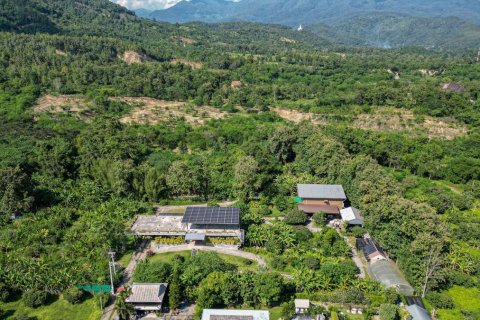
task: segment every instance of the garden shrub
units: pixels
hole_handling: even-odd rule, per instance
[[[354,226],[356,227],[352,227],[350,231],[355,238],[362,238],[367,232],[364,228],[359,226]]]
[[[308,219],[308,215],[296,208],[293,209],[288,211],[285,216],[284,222],[288,224],[295,225],[301,225],[306,223]]]
[[[84,294],[84,291],[80,289],[75,287],[73,287],[66,289],[63,293],[63,298],[71,304],[77,304],[81,302],[83,298]]]
[[[435,308],[440,309],[451,309],[455,308],[455,305],[452,298],[446,294],[444,294],[436,292],[432,292],[428,294],[427,295],[427,299]]]
[[[160,236],[155,238],[155,243],[167,245],[177,245],[184,244],[185,242],[184,238],[180,236],[175,236],[171,237],[165,236]]]
[[[19,313],[15,315],[10,319],[15,320],[29,320],[31,319],[27,314],[23,312],[19,312]]]
[[[396,320],[400,319],[397,306],[393,304],[382,304],[379,309],[379,316],[381,320]]]
[[[313,215],[313,220],[315,224],[315,225],[320,226],[324,226],[326,223],[326,214],[323,212],[318,212]]]
[[[39,307],[40,306],[46,303],[48,296],[47,292],[36,290],[34,290],[36,289],[24,292],[22,296],[22,300],[26,306],[33,308]]]

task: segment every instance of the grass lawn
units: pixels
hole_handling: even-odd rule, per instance
[[[217,253],[223,260],[229,263],[236,265],[241,270],[255,270],[258,268],[258,264],[254,261],[249,260],[244,258],[230,255],[222,254]],[[174,256],[179,255],[185,257],[191,256],[191,251],[182,251],[180,252],[176,252],[156,254],[148,259],[152,262],[164,262],[171,263]]]
[[[21,300],[7,303],[0,303],[0,308],[6,313],[7,317],[6,319],[12,319],[14,315],[21,313],[27,314],[30,317],[40,320],[56,320],[60,319],[79,320],[96,320],[100,319],[102,312],[96,298],[91,298],[80,304],[72,305],[62,298],[60,297],[49,305],[43,306],[33,309],[25,306]]]
[[[277,307],[273,307],[269,309],[270,313],[270,320],[278,320],[282,315],[281,316],[282,311],[282,307],[278,306]]]
[[[128,250],[117,262],[120,266],[125,267],[127,267],[132,258],[133,252],[135,251],[131,250]]]
[[[452,297],[456,307],[457,308],[450,310],[441,309],[437,310],[439,318],[443,320],[448,320],[461,319],[464,317],[461,312],[461,310],[464,310],[476,313],[478,317],[480,314],[480,289],[476,288],[467,288],[458,286],[454,286],[446,292]]]

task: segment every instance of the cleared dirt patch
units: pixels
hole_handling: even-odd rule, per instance
[[[83,96],[67,95],[61,95],[57,96],[49,95],[44,95],[38,99],[36,104],[33,109],[35,113],[79,113],[88,110],[89,106],[85,100]]]
[[[120,119],[121,123],[131,123],[150,124],[152,125],[160,122],[182,118],[187,122],[194,125],[200,125],[211,119],[222,119],[227,117],[228,113],[223,112],[215,108],[207,106],[195,107],[183,102],[176,102],[153,99],[154,98],[144,98],[123,97],[119,98],[111,98],[116,100],[125,102],[131,105],[137,105],[130,114]]]
[[[451,140],[457,137],[466,135],[468,132],[467,128],[458,123],[454,119],[444,118],[436,118],[425,116],[417,116],[408,110],[392,108],[379,108],[374,114],[360,114],[353,117],[352,121],[349,121],[348,125],[355,128],[366,130],[394,132],[404,132],[416,136],[426,134],[431,139]],[[274,111],[283,119],[296,123],[307,121],[317,125],[322,125],[334,122],[336,120],[328,121],[325,115],[303,112],[287,109],[275,108]]]
[[[121,55],[118,57],[123,61],[128,64],[137,64],[142,63],[148,60],[149,59],[147,55],[133,51],[126,51]]]
[[[319,117],[319,115],[312,113],[301,112],[296,110],[284,109],[280,108],[277,108],[273,109],[280,117],[288,121],[290,121],[297,124],[303,121],[308,121],[312,123],[317,125],[322,124],[326,124],[327,122]]]
[[[352,124],[353,127],[369,130],[382,131],[395,131],[399,132],[403,131],[412,133],[425,131],[430,139],[440,139],[451,140],[457,137],[467,134],[468,130],[453,119],[443,118],[436,118],[425,116],[416,116],[409,110],[390,108],[381,108],[373,114],[361,114],[356,117]]]
[[[172,64],[181,64],[186,65],[192,67],[192,69],[199,69],[203,67],[203,64],[199,62],[196,62],[184,59],[174,59],[170,60],[171,65]]]
[[[280,40],[282,42],[291,44],[295,44],[296,42],[296,40],[290,39],[285,37],[281,37]]]

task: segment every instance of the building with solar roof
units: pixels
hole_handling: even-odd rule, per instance
[[[213,238],[236,238],[239,244],[243,243],[244,239],[244,232],[240,228],[240,209],[235,207],[211,207],[194,206],[187,207],[183,216],[175,215],[144,215],[138,216],[131,228],[132,234],[140,236],[184,237],[185,243],[202,243]]]

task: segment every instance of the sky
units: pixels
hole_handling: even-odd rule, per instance
[[[181,1],[182,0],[112,0],[112,1],[130,9],[138,9],[142,8],[149,9],[164,9],[172,6]]]

